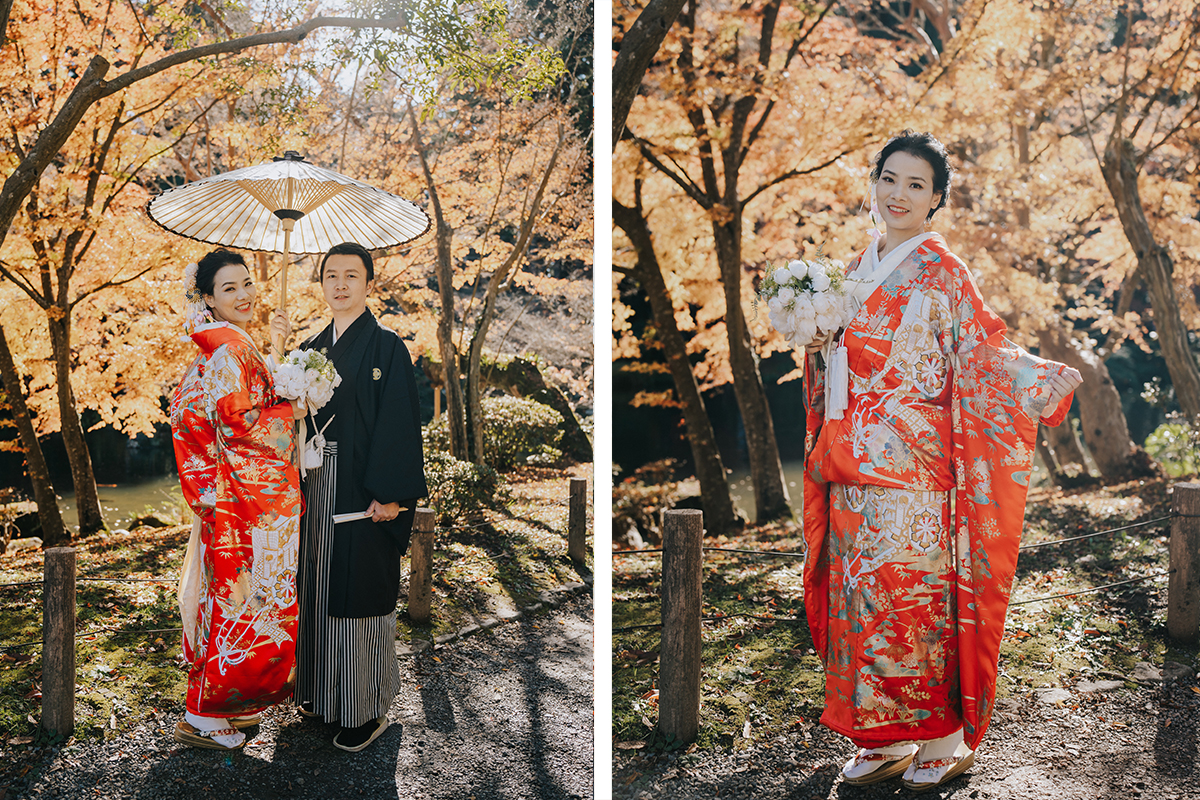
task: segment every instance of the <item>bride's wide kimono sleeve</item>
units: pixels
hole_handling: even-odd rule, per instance
[[[977,287],[965,266],[955,258],[952,351],[955,496],[955,530],[960,683],[965,742],[974,749],[986,730],[993,710],[1000,644],[1017,561],[1039,418],[1046,410],[1047,380],[1064,366],[1031,355],[1004,338],[1005,325],[983,302]],[[1069,394],[1044,421],[1052,426],[1063,422],[1073,399]]]

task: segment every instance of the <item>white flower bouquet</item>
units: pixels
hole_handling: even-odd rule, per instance
[[[310,349],[296,349],[287,354],[275,369],[275,390],[282,398],[301,402],[312,415],[329,402],[342,380],[333,363],[324,352]],[[325,444],[324,427],[308,440],[305,422],[301,418],[299,425],[300,468],[303,475],[307,469],[318,469],[322,466]],[[332,417],[325,423],[327,427]]]
[[[282,359],[275,372],[275,388],[278,395],[286,399],[300,401],[312,413],[321,408],[332,398],[334,390],[341,382],[341,377],[337,372],[332,361],[321,351],[309,349],[298,349],[290,352]]]
[[[758,295],[768,306],[770,323],[795,347],[804,348],[818,338],[831,336],[848,323],[853,311],[845,266],[842,262],[829,259],[819,251],[813,260],[795,260],[771,272],[761,283]]]

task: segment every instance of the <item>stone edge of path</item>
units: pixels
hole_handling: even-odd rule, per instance
[[[455,631],[437,636],[431,641],[427,639],[415,639],[411,642],[395,641],[395,652],[397,657],[412,656],[423,652],[439,650],[455,641],[477,633],[540,611],[544,608],[557,608],[565,597],[581,593],[591,587],[591,581],[572,581],[538,593],[536,601],[513,609],[506,609],[469,623]]]

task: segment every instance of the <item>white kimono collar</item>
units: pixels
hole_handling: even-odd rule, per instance
[[[935,232],[928,232],[913,237],[900,244],[881,260],[878,255],[879,239],[874,240],[868,247],[860,266],[866,266],[866,274],[854,279],[855,283],[851,293],[859,305],[865,302],[879,285],[887,278],[902,261],[924,242],[936,236]]]

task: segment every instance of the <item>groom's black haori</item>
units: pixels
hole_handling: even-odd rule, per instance
[[[375,523],[368,518],[335,525],[330,577],[328,614],[338,617],[375,617],[394,611],[400,581],[400,560],[408,546],[417,500],[429,494],[424,474],[419,404],[411,358],[403,340],[383,326],[366,310],[333,342],[333,322],[301,346],[327,352],[342,379],[332,398],[315,416],[317,430],[334,416],[324,434],[327,440],[338,442],[335,513],[364,511],[373,499],[383,503],[397,502],[408,509],[392,521]]]

